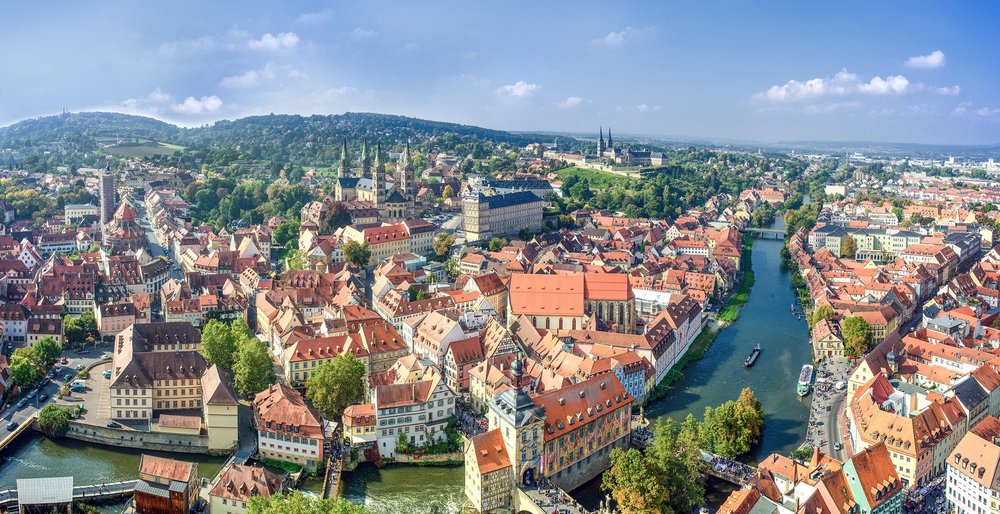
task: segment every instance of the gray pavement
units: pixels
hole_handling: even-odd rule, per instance
[[[838,442],[843,445],[843,437],[839,429],[837,421],[837,412],[846,397],[846,383],[851,370],[849,362],[845,359],[836,360],[828,358],[815,364],[817,376],[813,389],[806,439],[807,446],[812,447],[817,446],[825,453],[839,459],[843,458],[844,454],[843,447],[839,450],[835,449],[834,444]],[[841,390],[836,390],[833,385],[842,381],[845,385],[845,389]]]

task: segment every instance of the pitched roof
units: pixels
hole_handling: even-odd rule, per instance
[[[165,458],[144,454],[141,457],[139,469],[140,474],[150,475],[156,477],[188,483],[194,471],[194,463]]]
[[[499,427],[485,433],[477,435],[471,438],[470,451],[474,452],[479,473],[483,475],[512,466]]]

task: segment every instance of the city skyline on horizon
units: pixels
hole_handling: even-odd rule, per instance
[[[793,141],[903,143],[980,146],[1000,144],[1000,70],[990,64],[1000,47],[991,37],[984,10],[958,5],[911,7],[907,4],[803,6],[788,2],[766,12],[746,6],[632,4],[632,9],[613,9],[600,4],[570,5],[480,5],[474,10],[440,2],[434,10],[402,3],[376,6],[296,2],[278,6],[253,2],[234,13],[223,5],[199,6],[198,17],[189,16],[192,4],[161,6],[154,18],[141,6],[114,4],[8,7],[0,54],[14,67],[0,88],[0,124],[67,111],[111,111],[143,115],[187,127],[260,114],[337,114],[357,111],[392,114],[520,132],[589,133],[598,125],[618,127],[621,135],[768,143]],[[513,26],[521,37],[509,37]]]

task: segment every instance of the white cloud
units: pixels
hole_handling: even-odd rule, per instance
[[[289,68],[287,76],[291,79],[297,79],[295,80],[308,79],[309,75],[299,70],[293,68]]]
[[[296,22],[300,24],[311,25],[317,25],[326,23],[332,18],[333,12],[332,8],[328,8],[315,12],[303,13],[296,18]]]
[[[346,35],[352,40],[355,41],[360,41],[371,38],[378,34],[374,31],[369,29],[365,29],[361,27],[356,27]]]
[[[210,96],[202,96],[199,100],[192,96],[188,96],[183,102],[174,104],[170,107],[174,112],[185,115],[194,115],[206,113],[213,113],[219,110],[223,106],[223,102],[218,96],[212,95]]]
[[[924,103],[919,104],[911,105],[906,108],[906,114],[918,116],[924,116],[936,114],[938,110],[937,106],[930,104]]]
[[[898,76],[890,76],[884,79],[878,76],[873,77],[868,83],[859,84],[858,90],[863,94],[881,95],[906,92],[909,85],[909,81],[906,77],[897,75]]]
[[[650,27],[638,29],[629,26],[618,32],[613,31],[590,42],[591,46],[614,48],[621,47],[627,43],[640,40],[654,30]]]
[[[975,114],[982,117],[992,117],[1000,115],[1000,108],[981,107],[981,108],[974,110]]]
[[[502,86],[495,91],[497,95],[506,97],[517,98],[525,98],[531,96],[542,87],[533,83],[529,83],[523,80],[519,80],[518,82]]]
[[[935,93],[946,96],[956,96],[960,94],[961,90],[957,84],[953,86],[941,87],[933,87],[932,89]]]
[[[807,114],[824,114],[846,109],[852,109],[860,106],[859,102],[851,101],[845,101],[841,102],[832,102],[809,105],[803,108],[803,112]]]
[[[843,69],[832,77],[820,77],[803,81],[791,80],[782,85],[775,85],[762,92],[752,95],[754,100],[763,102],[778,103],[812,100],[828,97],[846,96],[854,94],[880,95],[899,94],[918,89],[923,89],[922,85],[913,86],[905,76],[897,75],[884,78],[876,76],[865,82],[857,75]],[[952,94],[950,87],[947,93],[937,91],[942,94]],[[957,86],[954,87],[955,94],[957,94]]]
[[[283,32],[276,35],[269,33],[264,34],[260,39],[252,40],[248,41],[248,46],[252,49],[271,51],[290,49],[294,49],[298,44],[300,40],[298,36],[293,32]]]
[[[159,87],[143,98],[130,98],[120,102],[119,107],[126,112],[144,115],[161,116],[168,116],[172,113],[187,116],[191,116],[218,112],[222,108],[224,103],[222,99],[215,95],[205,96],[198,98],[191,96],[187,97],[183,102],[175,102],[173,95],[163,92]]]
[[[1000,108],[980,107],[976,109],[972,102],[963,102],[957,105],[952,112],[953,115],[960,116],[975,116],[987,118],[992,118],[996,117],[1000,120]]]
[[[568,109],[573,108],[578,106],[583,103],[583,98],[576,96],[570,96],[565,99],[557,104],[559,108]]]
[[[219,86],[226,88],[245,88],[257,85],[259,81],[259,74],[254,70],[250,70],[242,74],[223,78],[220,82]]]
[[[790,80],[785,84],[772,86],[765,92],[758,93],[753,97],[757,100],[776,102],[795,101],[799,100],[812,99],[825,96],[840,96],[850,93],[857,85],[859,79],[857,75],[850,72],[844,68],[832,77],[816,78],[804,81]]]
[[[904,63],[906,67],[917,69],[935,69],[943,67],[945,63],[945,54],[939,50],[935,50],[929,54],[911,57]]]

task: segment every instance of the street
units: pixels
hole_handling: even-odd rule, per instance
[[[56,371],[55,378],[50,379],[46,378],[44,384],[38,388],[35,396],[29,400],[24,408],[18,408],[17,404],[20,398],[11,398],[0,415],[5,421],[15,421],[20,425],[47,404],[54,402],[62,385],[66,382],[65,378],[67,374],[71,375],[70,382],[75,379],[77,372],[76,368],[81,365],[88,367],[95,362],[101,359],[105,353],[109,353],[112,349],[111,345],[106,344],[88,348],[89,352],[81,355],[77,350],[67,350],[62,354],[67,360],[67,364],[57,364],[52,368]],[[43,402],[39,402],[40,394],[45,394],[49,397]]]
[[[827,358],[816,364],[817,377],[812,392],[813,397],[810,408],[810,415],[806,438],[807,445],[811,447],[817,446],[826,454],[841,460],[845,457],[843,435],[838,422],[838,412],[842,407],[846,398],[846,382],[851,370],[850,363],[845,360],[837,361]],[[843,381],[844,387],[838,390],[835,385]],[[836,443],[841,445],[840,450],[835,447]]]

